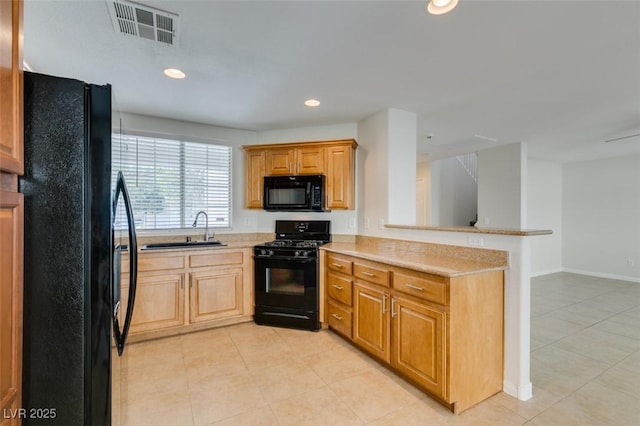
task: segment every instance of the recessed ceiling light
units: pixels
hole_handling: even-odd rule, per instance
[[[163,72],[167,77],[175,79],[182,79],[186,77],[186,74],[182,71],[178,69],[172,68],[167,68],[163,70]]]
[[[427,11],[432,14],[437,15],[443,14],[448,12],[452,10],[457,6],[458,0],[430,0],[427,6]]]
[[[319,101],[315,99],[309,99],[304,102],[304,104],[307,106],[312,107],[316,107],[320,105],[320,101]]]

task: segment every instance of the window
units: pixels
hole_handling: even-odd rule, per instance
[[[136,229],[142,230],[190,228],[198,211],[203,210],[208,214],[209,227],[230,227],[231,207],[231,147],[212,144],[146,137],[114,134],[112,148],[114,188],[118,170],[123,172],[130,195],[134,213]],[[116,218],[116,229],[126,219],[119,211]]]

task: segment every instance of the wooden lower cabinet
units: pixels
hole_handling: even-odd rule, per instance
[[[216,326],[248,321],[252,320],[252,269],[251,249],[233,250],[208,250],[186,251],[170,250],[139,253],[139,270],[135,306],[130,331],[132,341],[138,341],[188,332]],[[121,298],[120,321],[124,320],[128,290],[128,257],[124,256],[122,262],[124,271],[121,279],[123,284]]]
[[[387,311],[388,293],[366,285],[356,282],[353,287],[354,291],[354,308],[353,341],[368,352],[386,362],[390,362],[389,324]]]
[[[184,273],[170,273],[159,275],[149,275],[141,273],[138,278],[134,311],[131,323],[130,334],[179,326],[185,325],[184,310]],[[128,299],[128,286],[122,294],[122,304]],[[126,303],[122,312],[123,316],[126,311]]]
[[[241,268],[230,268],[190,273],[190,322],[194,323],[222,318],[232,316],[241,315],[243,311],[243,272]]]
[[[325,258],[325,273],[328,327],[347,337],[356,345],[386,364],[443,403],[456,413],[466,410],[501,390],[503,377],[503,349],[504,275],[502,271],[483,272],[456,277],[442,277],[330,251]],[[353,282],[351,298],[343,293]],[[349,336],[348,319],[352,319],[351,336]]]
[[[404,298],[399,297],[392,299],[391,303],[393,338],[391,363],[393,367],[440,398],[447,400],[445,381],[446,373],[445,367],[446,347],[445,337],[446,327],[446,312],[432,308],[423,304],[413,302]]]
[[[352,338],[352,314],[351,310],[337,303],[330,299],[327,303],[327,319],[329,327],[330,327],[341,334],[349,338]]]

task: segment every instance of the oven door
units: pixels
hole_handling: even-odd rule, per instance
[[[274,256],[264,258],[255,256],[255,319],[258,324],[265,324],[318,329],[318,276],[317,259],[281,258]]]

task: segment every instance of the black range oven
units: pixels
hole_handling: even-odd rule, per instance
[[[319,246],[330,241],[330,221],[276,221],[276,240],[255,246],[254,253],[255,274],[254,278],[255,290],[255,310],[254,319],[257,324],[279,326],[312,330],[319,330],[319,292],[318,288],[319,272]]]

